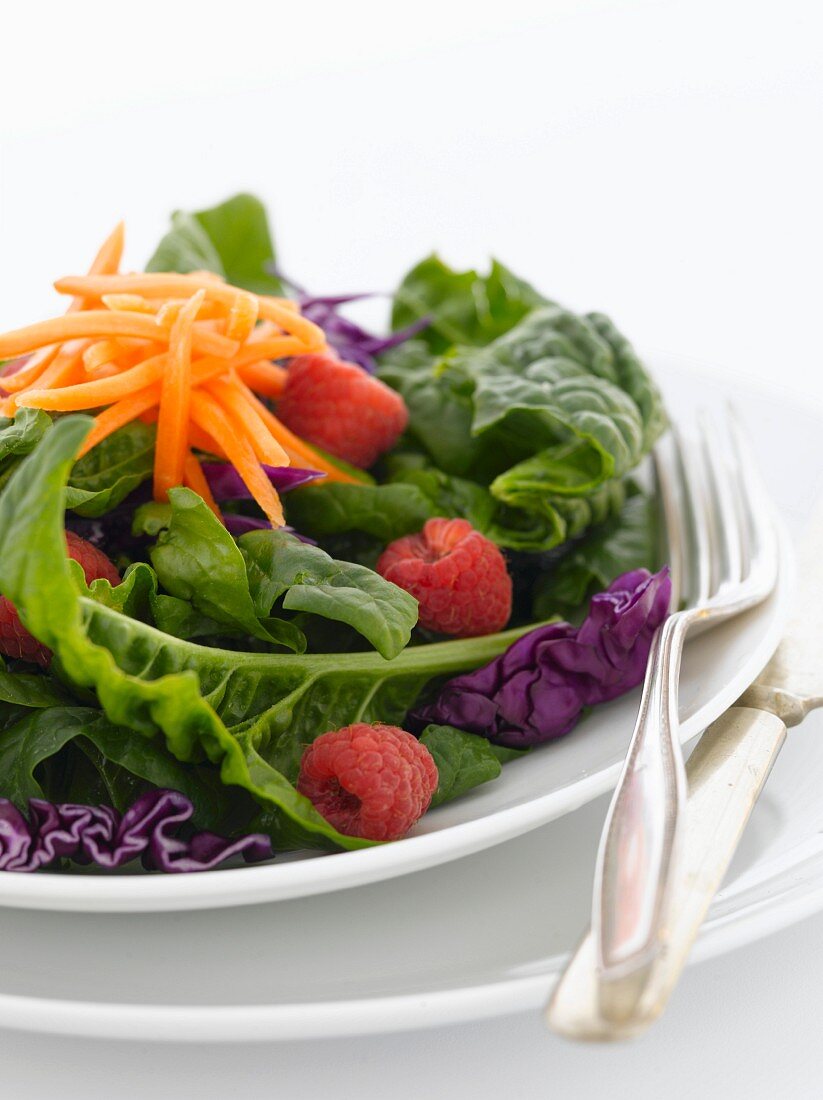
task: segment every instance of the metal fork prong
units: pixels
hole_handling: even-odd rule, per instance
[[[707,511],[700,459],[689,443],[684,439],[677,428],[672,428],[672,435],[675,448],[678,473],[683,489],[682,497],[689,516],[687,539],[690,582],[687,600],[690,607],[696,607],[706,602],[711,592],[711,555]]]
[[[691,528],[692,520],[687,507],[681,499],[683,497],[679,455],[675,466],[673,460],[677,442],[673,438],[655,447],[653,457],[655,480],[663,523],[666,548],[666,560],[669,564],[672,588],[670,611],[678,611],[683,600],[689,598],[687,530]],[[670,450],[673,456],[667,455]]]
[[[743,577],[743,541],[741,535],[740,516],[727,457],[719,442],[720,438],[715,421],[707,411],[703,409],[698,419],[709,510],[709,525],[713,566],[712,596],[731,585],[738,585]]]

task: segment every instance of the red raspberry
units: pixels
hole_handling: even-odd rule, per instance
[[[403,836],[428,809],[438,782],[437,768],[429,751],[412,735],[397,727],[381,724],[357,723],[339,730],[321,734],[303,753],[297,786],[299,791],[311,800],[318,811],[341,833],[379,841],[395,840]]]
[[[462,637],[490,634],[502,630],[510,617],[512,605],[512,584],[503,555],[497,546],[478,532],[464,519],[428,519],[421,533],[400,538],[389,545],[378,560],[376,569],[383,577],[409,592],[419,601],[419,624],[432,631]]]
[[[401,396],[354,364],[337,360],[323,354],[312,354],[293,358],[290,363],[285,388],[277,403],[277,413],[288,428],[309,442],[354,465],[369,468],[380,455],[394,446],[408,423],[408,412]]]
[[[47,667],[51,658],[51,651],[40,643],[25,629],[13,604],[5,596],[0,596],[0,653],[9,657],[21,659]],[[90,543],[70,531],[65,534],[68,556],[80,563],[88,583],[103,577],[113,585],[119,584],[121,579],[119,573],[105,554]]]

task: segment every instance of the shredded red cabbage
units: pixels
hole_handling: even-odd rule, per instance
[[[254,499],[234,466],[229,463],[203,462],[202,468],[216,501]],[[318,471],[293,467],[278,467],[263,465],[262,467],[275,489],[281,493],[326,475]]]
[[[329,343],[343,360],[355,363],[372,374],[376,368],[376,357],[383,352],[406,341],[428,326],[430,319],[425,317],[388,337],[379,337],[368,332],[342,315],[339,310],[339,306],[377,296],[371,293],[361,293],[331,296],[316,296],[308,294],[304,288],[284,276],[282,272],[273,269],[274,274],[294,292],[301,307],[303,315],[323,329]]]
[[[607,590],[592,597],[587,617],[578,628],[562,622],[537,628],[517,640],[507,651],[484,667],[448,681],[435,702],[412,713],[414,728],[421,729],[429,723],[448,725],[489,738],[492,743],[514,748],[524,748],[560,737],[571,730],[586,707],[609,701],[637,686],[643,680],[653,634],[668,614],[672,586],[667,567],[654,575],[641,568],[618,577]]]
[[[241,856],[248,863],[272,858],[270,839],[262,834],[250,834],[234,839],[227,839],[206,831],[194,832],[185,839],[177,834],[181,826],[188,822],[194,811],[191,801],[179,791],[157,789],[140,796],[122,816],[110,807],[52,803],[38,799],[29,800],[28,819],[8,799],[0,799],[0,871],[32,872],[49,866],[62,858],[68,858],[79,864],[93,864],[107,870],[118,868],[140,856],[145,869],[174,873],[209,870],[234,857]]]

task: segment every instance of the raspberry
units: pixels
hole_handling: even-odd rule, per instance
[[[51,651],[40,643],[25,629],[13,604],[5,596],[0,596],[0,654],[24,660],[47,667],[51,658]],[[121,578],[111,561],[98,549],[72,532],[66,532],[67,555],[80,563],[88,583],[103,577],[113,585],[119,584]]]
[[[395,840],[403,836],[427,810],[438,783],[437,767],[427,748],[404,730],[390,725],[357,723],[344,728],[322,734],[304,751],[297,786],[299,791],[311,800],[317,810],[341,833],[379,841]]]
[[[389,545],[378,560],[376,569],[383,577],[409,592],[419,601],[419,625],[436,632],[461,637],[467,637],[495,633],[506,625],[512,609],[512,584],[503,555],[497,546],[478,532],[464,519],[428,519],[421,533],[400,538]]]
[[[289,365],[286,386],[277,403],[277,415],[295,433],[333,455],[362,468],[369,468],[380,455],[394,446],[407,424],[408,412],[401,396],[354,364],[337,360],[322,354],[311,354],[293,358]]]

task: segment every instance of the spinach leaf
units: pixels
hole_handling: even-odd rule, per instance
[[[198,495],[187,488],[176,488],[169,491],[168,527],[160,531],[158,541],[148,553],[161,584],[172,597],[189,603],[195,611],[219,624],[271,643],[285,645],[297,652],[305,650],[305,640],[301,632],[285,621],[273,619],[265,626],[259,620],[267,611],[258,615],[250,593],[244,558],[231,535]],[[165,622],[168,627],[171,623],[168,605],[165,610]],[[187,633],[193,628],[189,619],[184,626]],[[203,620],[198,620],[197,633],[203,629]],[[156,508],[152,514],[156,519],[161,513]]]
[[[172,229],[163,239],[146,267],[150,271],[175,271],[188,272],[200,269],[210,270],[222,276],[230,283],[260,294],[282,294],[282,283],[268,271],[276,258],[265,207],[255,196],[241,193],[214,207],[190,214],[177,211],[172,218]]]
[[[39,441],[52,424],[51,418],[42,410],[23,408],[16,411],[14,418],[0,417],[0,489],[5,484],[19,459],[33,450]]]
[[[195,215],[181,211],[175,211],[171,219],[171,229],[162,239],[147,265],[146,270],[150,272],[172,272],[187,273],[200,270],[208,270],[225,278],[225,272],[218,252],[205,230]]]
[[[432,807],[460,796],[476,786],[491,781],[500,775],[502,767],[489,742],[476,734],[468,733],[450,726],[428,725],[419,740],[431,752],[438,770],[438,785],[431,803]]]
[[[171,755],[184,764],[206,758],[219,769],[222,784],[246,790],[260,805],[276,847],[363,848],[371,842],[339,834],[293,786],[304,746],[325,730],[360,721],[400,722],[426,683],[436,676],[448,676],[485,664],[525,632],[521,629],[484,637],[409,648],[391,662],[374,653],[326,654],[302,656],[221,651],[183,642],[81,595],[73,581],[63,546],[62,496],[73,458],[92,423],[87,416],[62,417],[33,454],[24,459],[0,496],[0,589],[14,601],[25,623],[37,638],[54,650],[61,674],[76,688],[93,688],[109,722],[151,739],[161,734]]]
[[[546,301],[534,288],[516,276],[497,260],[493,260],[488,276],[483,276],[473,270],[458,273],[433,254],[416,265],[403,279],[394,297],[392,316],[392,328],[397,331],[427,316],[431,321],[421,335],[431,351],[439,353],[456,344],[484,346],[513,327],[534,307]]]
[[[551,571],[539,578],[535,586],[533,607],[535,615],[543,619],[557,613],[567,617],[596,591],[604,590],[617,576],[642,567],[654,572],[658,567],[658,529],[656,508],[652,497],[638,491],[629,496],[621,510],[604,523],[595,527],[580,541],[574,544]]]
[[[61,705],[67,702],[67,692],[50,676],[6,671],[0,663],[0,704],[7,704],[11,706],[35,709],[42,709]]]
[[[24,808],[29,798],[58,797],[62,800],[73,800],[78,794],[70,789],[44,791],[35,774],[39,766],[72,742],[82,739],[91,743],[107,761],[117,765],[133,776],[156,787],[176,789],[187,795],[195,805],[197,823],[207,828],[219,829],[229,810],[226,792],[206,777],[205,769],[182,764],[171,756],[160,743],[113,725],[97,709],[57,706],[31,714],[5,730],[0,741],[0,795]]]
[[[456,347],[435,359],[419,340],[388,353],[381,363],[380,376],[403,395],[410,412],[409,436],[442,474],[472,482],[487,490],[502,509],[494,514],[484,505],[485,533],[505,547],[538,550],[562,544],[613,514],[623,501],[622,478],[637,465],[666,423],[660,397],[628,343],[602,315],[579,316],[554,304],[535,305],[516,325],[484,347]]]
[[[283,609],[306,612],[348,624],[365,637],[387,661],[396,657],[408,643],[418,615],[417,601],[411,595],[362,565],[333,559],[318,547],[307,545],[284,531],[262,530],[243,535],[238,540],[238,546],[246,562],[251,597],[258,615],[268,614],[277,600],[283,597]]]
[[[155,425],[147,425],[138,420],[132,422],[111,435],[94,447],[74,465],[67,491],[66,506],[81,515],[94,518],[103,515],[120,503],[137,487],[152,476],[156,430]]]
[[[317,538],[357,531],[373,536],[385,544],[404,535],[421,530],[427,519],[441,513],[434,512],[429,497],[413,484],[354,485],[341,482],[306,486],[288,495],[285,503],[288,520],[301,533]]]

